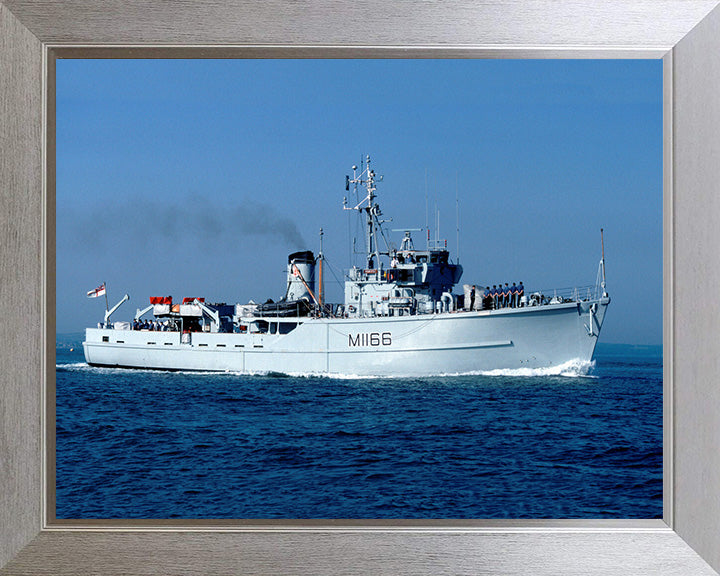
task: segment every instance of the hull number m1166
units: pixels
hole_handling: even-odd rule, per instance
[[[361,333],[354,335],[350,334],[348,335],[349,339],[348,344],[349,347],[370,347],[389,346],[392,344],[391,333],[387,332],[380,333],[376,332],[370,333]]]

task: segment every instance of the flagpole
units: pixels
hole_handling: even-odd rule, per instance
[[[109,307],[107,293],[107,289],[106,282],[103,282],[103,285],[105,289],[106,308],[106,313],[109,309]]]

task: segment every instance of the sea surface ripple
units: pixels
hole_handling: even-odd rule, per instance
[[[658,518],[662,516],[662,357],[632,352],[599,356],[593,366],[544,374],[499,373],[418,378],[369,379],[304,376],[183,373],[89,368],[79,352],[57,349],[56,488],[57,518],[375,518]]]

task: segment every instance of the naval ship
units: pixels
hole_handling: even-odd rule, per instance
[[[86,362],[92,366],[166,370],[374,376],[419,376],[474,373],[501,370],[553,368],[570,364],[590,365],[610,299],[605,286],[604,244],[595,285],[564,291],[524,293],[524,286],[505,291],[464,284],[461,294],[452,292],[464,273],[461,265],[451,260],[446,241],[430,240],[429,228],[425,249],[417,249],[411,232],[425,229],[405,230],[399,248],[387,242],[377,198],[377,186],[383,176],[376,176],[368,157],[345,178],[346,192],[353,186],[357,203],[343,202],[343,209],[359,212],[365,228],[363,267],[353,266],[344,274],[344,303],[332,304],[324,300],[322,238],[318,256],[307,250],[289,254],[285,295],[277,302],[238,304],[211,303],[202,298],[186,298],[174,304],[171,297],[151,297],[149,305],[137,310],[132,322],[110,322],[111,315],[128,299],[128,295],[106,312],[98,328],[87,328],[83,345]]]

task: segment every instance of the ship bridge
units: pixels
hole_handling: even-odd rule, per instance
[[[390,252],[390,267],[385,269],[381,261],[379,268],[362,268],[354,267],[347,271],[345,287],[345,311],[351,317],[393,316],[397,315],[433,313],[440,306],[443,310],[452,309],[454,302],[451,292],[462,276],[462,268],[459,264],[451,263],[448,250],[431,248],[424,250],[415,250],[410,236],[407,232],[400,249]]]

